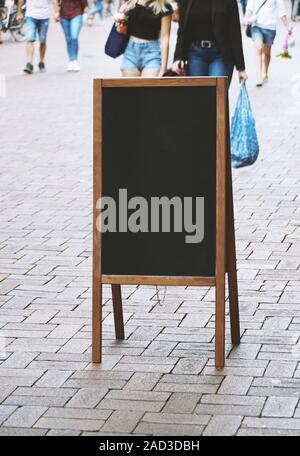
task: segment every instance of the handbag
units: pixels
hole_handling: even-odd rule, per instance
[[[257,160],[259,153],[259,146],[254,117],[252,111],[245,83],[242,83],[236,107],[232,120],[231,127],[231,158],[233,167],[238,168],[251,165]]]
[[[118,29],[119,27],[117,23],[114,23],[112,27],[105,45],[105,54],[113,58],[117,58],[118,57],[124,53],[128,43],[129,39],[129,34],[127,30],[120,32]]]
[[[245,32],[247,37],[252,38],[252,24],[247,24],[246,27]],[[257,10],[254,15],[255,16],[257,15],[262,8],[267,2],[269,0],[264,0],[263,2]]]

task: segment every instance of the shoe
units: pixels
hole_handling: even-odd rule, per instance
[[[40,71],[41,72],[45,72],[46,70],[44,62],[39,62],[38,66]]]
[[[256,82],[256,87],[262,87],[263,85],[263,79],[258,79],[257,84]]]
[[[76,72],[80,71],[80,66],[77,60],[75,61],[73,61],[73,71]]]
[[[32,74],[34,70],[34,67],[33,66],[29,61],[26,65],[25,69],[24,67],[24,72],[28,74]]]
[[[73,62],[74,61],[70,61],[67,67],[67,70],[65,71],[70,72],[74,71]]]

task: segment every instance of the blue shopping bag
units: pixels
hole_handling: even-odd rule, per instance
[[[245,83],[244,82],[241,86],[236,108],[235,112],[232,119],[231,128],[231,153],[232,165],[234,168],[238,168],[251,165],[257,160],[259,153],[259,146],[255,124],[255,120],[252,111]]]
[[[105,54],[113,58],[117,58],[118,57],[124,53],[128,43],[129,39],[129,35],[126,31],[126,33],[120,33],[118,30],[118,24],[114,23],[112,26],[111,30],[105,45]]]

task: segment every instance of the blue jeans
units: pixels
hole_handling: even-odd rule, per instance
[[[103,20],[104,16],[104,9],[103,0],[96,0],[96,5],[92,8],[91,9],[89,13],[89,16],[93,17],[98,13],[100,17],[101,20]]]
[[[248,1],[249,0],[241,0],[241,3],[244,16],[245,14],[247,5]]]
[[[265,46],[270,47],[273,45],[276,34],[276,30],[267,29],[257,26],[253,26],[251,30],[251,34],[253,41],[257,41],[258,40],[262,41],[265,45]]]
[[[232,62],[228,62],[224,61],[219,51],[216,47],[212,48],[203,48],[199,45],[195,44],[192,44],[188,56],[188,76],[209,76],[214,77],[223,76],[227,76],[229,84],[230,85],[233,73],[234,65]]]
[[[71,19],[61,18],[60,21],[65,35],[67,46],[67,50],[70,62],[77,60],[79,47],[78,39],[83,23],[83,18],[81,14]]]
[[[294,19],[300,14],[299,12],[300,4],[300,0],[294,0],[293,6],[292,9],[292,19]]]
[[[46,43],[48,27],[49,25],[49,19],[37,19],[27,16],[26,17],[26,32],[25,41],[32,42],[36,41],[36,36],[38,33],[40,43]]]
[[[124,53],[123,62],[121,68],[122,71],[136,71],[140,72],[150,70],[155,70],[159,71],[161,67],[161,51],[160,44],[159,40],[151,41],[143,43],[139,43],[134,41],[130,39],[128,43],[127,47]]]

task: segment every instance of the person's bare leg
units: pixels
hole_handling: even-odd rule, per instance
[[[257,67],[258,73],[257,82],[256,86],[261,86],[263,82],[263,75],[262,77],[263,71],[263,57],[264,51],[263,53],[264,46],[263,42],[260,40],[256,40],[254,44],[255,44],[256,51],[257,57]]]
[[[271,47],[269,46],[265,46],[264,49],[264,60],[263,77],[264,81],[268,81],[268,72],[271,59]]]
[[[40,43],[40,62],[44,62],[46,50],[46,43]]]
[[[143,71],[141,76],[145,78],[158,77],[159,73],[159,71],[157,70],[147,70]]]
[[[140,77],[141,75],[142,74],[138,71],[134,71],[124,70],[122,72],[122,77]]]
[[[34,42],[27,42],[26,46],[27,62],[33,64],[34,48]]]

